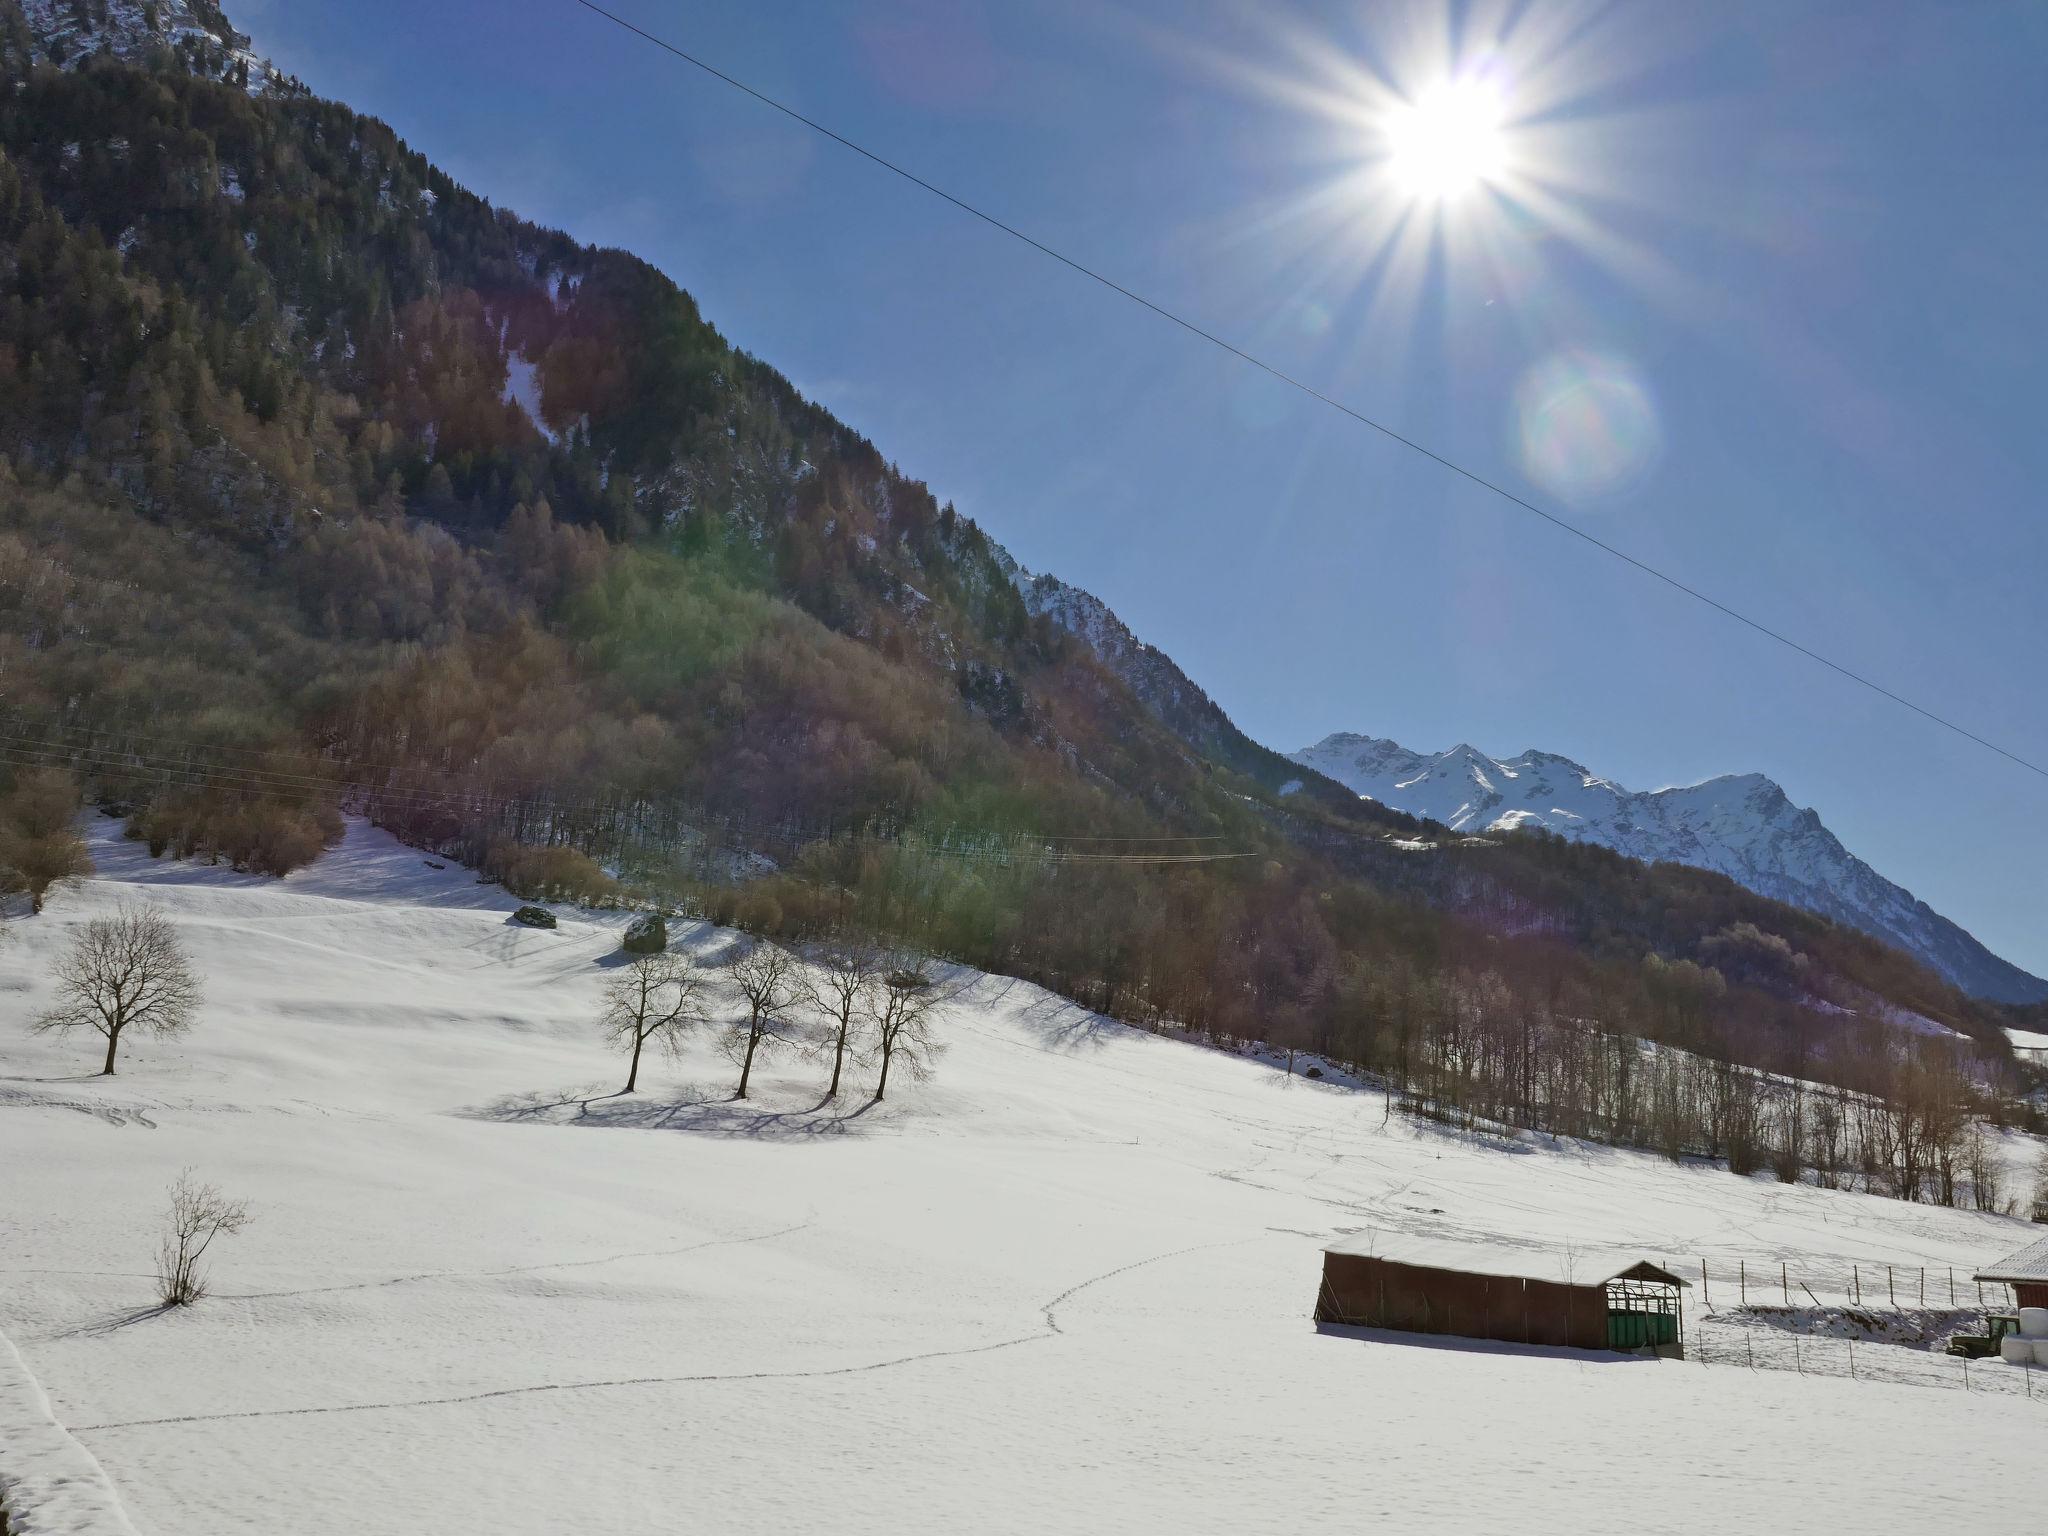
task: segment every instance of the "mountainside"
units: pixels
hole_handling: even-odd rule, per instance
[[[1317,772],[1304,779],[1299,765],[1277,751],[1255,742],[1164,652],[1137,637],[1101,599],[1048,574],[1033,574],[1017,566],[1012,574],[1029,612],[1047,619],[1086,646],[1089,652],[1124,684],[1156,719],[1206,758],[1229,765],[1272,793],[1303,794],[1325,803],[1341,803],[1346,787]]]
[[[250,50],[250,38],[231,26],[216,0],[20,0],[30,30],[28,49],[35,59],[65,68],[97,55],[146,65],[161,58],[204,78],[217,79],[254,92],[303,90]]]
[[[2048,1418],[2040,1381],[1995,1360],[1975,1367],[1888,1339],[1762,1326],[1733,1306],[1740,1277],[1785,1266],[1793,1296],[1856,1308],[1851,1282],[1971,1272],[2026,1240],[2020,1222],[1804,1184],[1717,1176],[1658,1156],[1536,1136],[1457,1135],[1393,1112],[1376,1091],[1281,1077],[1281,1063],[1145,1034],[1003,976],[957,976],[939,1013],[937,1073],[867,1104],[874,1068],[856,1063],[841,1099],[820,1102],[826,1065],[789,1052],[763,1062],[744,1101],[708,1030],[645,1066],[636,1094],[613,1094],[626,1068],[592,1025],[625,918],[564,908],[554,932],[507,923],[516,900],[358,823],[322,864],[259,886],[224,869],[167,869],[95,816],[101,876],[65,893],[0,956],[8,1014],[50,1002],[49,965],[86,922],[145,900],[178,924],[208,985],[205,1020],[186,1036],[128,1041],[118,1077],[88,1078],[82,1041],[1,1026],[0,1490],[18,1536],[636,1536],[659,1531],[905,1536],[959,1532],[1300,1536],[1341,1531],[1616,1536],[1695,1527],[1705,1485],[1717,1527],[1805,1536],[1897,1530],[2012,1536],[2040,1528],[2040,1490],[2029,1476],[1984,1474],[2038,1461]],[[1693,1363],[1633,1363],[1515,1346],[1456,1348],[1308,1327],[1323,1249],[1367,1221],[1381,1242],[1478,1243],[1537,1267],[1631,1249],[1694,1279],[1684,1326]],[[213,1300],[159,1312],[139,1253],[175,1169],[188,1162],[257,1217],[208,1251]],[[1376,1456],[1370,1524],[1339,1477],[1364,1443]],[[678,923],[675,947],[710,961],[738,936]],[[721,1023],[746,1014],[723,988],[709,1002]]]
[[[1082,591],[1021,571],[991,535],[719,332],[667,273],[525,221],[459,185],[380,122],[294,89],[254,89],[208,45],[86,48],[77,18],[160,22],[169,10],[89,4],[28,12],[0,4],[0,794],[30,805],[60,793],[48,771],[123,814],[149,848],[279,874],[314,861],[343,807],[528,892],[679,906],[795,942],[848,926],[1046,985],[1108,1014],[1327,1051],[1471,1108],[1494,1082],[1521,1123],[1564,1123],[1530,1058],[1582,1058],[1588,1031],[1882,1090],[1910,1065],[1890,1023],[1911,1014],[1973,1041],[1987,1083],[2012,1067],[2003,1018],[1895,948],[1712,875],[1555,840],[1450,841],[1246,739],[1201,690]],[[1568,1110],[1614,1137],[1644,1134],[1640,1102]]]
[[[2048,998],[2048,983],[1988,951],[1976,938],[1850,853],[1811,810],[1794,806],[1777,783],[1759,774],[1721,776],[1695,785],[1635,793],[1559,755],[1531,750],[1511,759],[1495,759],[1464,743],[1436,755],[1413,752],[1390,740],[1338,732],[1292,757],[1384,805],[1441,822],[1454,830],[1499,831],[1533,827],[1612,848],[1643,861],[1670,861],[1724,873],[1754,891],[1848,923],[1916,955],[1967,992],[1999,1001],[2029,1003]]]

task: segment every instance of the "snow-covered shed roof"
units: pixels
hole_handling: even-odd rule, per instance
[[[1689,1283],[1634,1252],[1614,1248],[1566,1247],[1517,1247],[1495,1243],[1370,1231],[1344,1238],[1326,1248],[1325,1253],[1375,1258],[1401,1264],[1482,1276],[1536,1280],[1565,1285],[1593,1285],[1624,1277],[1684,1285]]]
[[[1973,1277],[1976,1281],[2036,1284],[2048,1284],[2048,1236],[1989,1266]]]

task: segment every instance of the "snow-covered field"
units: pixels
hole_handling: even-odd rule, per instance
[[[1776,1184],[1584,1145],[1484,1145],[1383,1117],[1380,1099],[1105,1023],[1023,984],[981,979],[947,1012],[939,1076],[875,1109],[817,1109],[821,1072],[791,1057],[770,1067],[752,1105],[726,1104],[733,1074],[705,1044],[677,1068],[658,1061],[631,1100],[591,1021],[620,921],[567,915],[553,934],[509,925],[507,896],[355,823],[342,850],[284,883],[150,860],[95,822],[100,879],[62,890],[0,950],[0,1335],[0,1476],[19,1532],[130,1530],[158,1536],[821,1530],[863,1532],[1900,1530],[2039,1531],[2048,1400],[1412,1338],[1319,1334],[1310,1323],[1324,1242],[1362,1229],[1634,1249],[1665,1259],[1974,1268],[2029,1236],[2019,1222]],[[28,1035],[51,959],[78,923],[133,898],[158,902],[178,922],[209,986],[202,1024],[180,1040],[131,1042],[117,1079],[94,1079],[94,1041]],[[148,1270],[167,1184],[184,1165],[252,1204],[254,1223],[211,1254],[216,1294],[192,1310],[157,1313]],[[725,936],[693,930],[682,941],[715,952]]]

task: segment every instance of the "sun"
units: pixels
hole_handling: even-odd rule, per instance
[[[1388,169],[1396,185],[1414,200],[1448,202],[1500,178],[1506,168],[1504,105],[1498,90],[1482,79],[1448,79],[1390,108],[1383,125],[1388,154]]]

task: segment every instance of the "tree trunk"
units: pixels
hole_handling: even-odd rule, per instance
[[[629,1094],[636,1091],[638,1067],[640,1063],[644,1037],[636,1031],[632,1051],[628,1080],[622,1092]]]
[[[846,1046],[847,1032],[847,1024],[843,1020],[836,1039],[831,1080],[826,1098],[836,1098],[840,1087],[843,1061]]]
[[[884,1098],[887,1079],[893,1053],[892,1047],[885,1041],[882,1052],[880,1073],[873,1098],[875,1102],[881,1102]]]
[[[108,1033],[108,1043],[103,1068],[100,1075],[115,1075],[115,1065],[118,1036],[118,1030]]]
[[[752,1063],[761,1034],[757,1018],[750,1026],[750,1032],[743,1063],[742,1072],[735,1098],[741,1100],[746,1099]]]

